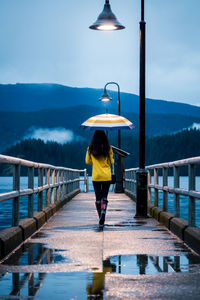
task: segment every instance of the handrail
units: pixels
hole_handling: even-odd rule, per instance
[[[196,226],[196,206],[195,199],[200,200],[200,191],[196,191],[196,180],[195,167],[200,164],[200,156],[194,157],[175,161],[156,164],[148,166],[146,168],[148,175],[148,205],[152,204],[151,203],[151,189],[154,189],[154,206],[158,208],[158,202],[159,198],[158,191],[163,191],[162,208],[164,211],[168,211],[168,193],[174,194],[174,212],[173,212],[176,217],[180,217],[180,195],[185,196],[189,198],[188,215],[188,222],[190,226]],[[129,169],[126,169],[124,175],[124,180],[125,190],[133,196],[133,198],[136,198],[136,173],[139,168],[133,168]],[[180,168],[185,166],[189,167],[187,175],[188,179],[188,189],[180,188]],[[173,168],[173,187],[168,186],[168,170]],[[159,182],[159,178],[158,173],[160,168],[162,171],[162,186]],[[154,183],[151,183],[151,176],[153,179]]]
[[[13,190],[5,193],[0,193],[0,202],[8,200],[13,198],[12,221],[12,226],[18,226],[19,222],[19,198],[22,196],[28,196],[28,202],[27,217],[32,218],[34,214],[34,195],[37,194],[38,196],[38,207],[37,211],[41,211],[43,208],[43,193],[45,190],[45,207],[56,202],[65,197],[72,192],[76,190],[80,190],[80,181],[84,181],[84,191],[87,192],[88,177],[86,169],[82,170],[63,167],[55,166],[48,164],[40,163],[9,156],[1,155],[0,153],[0,164],[8,164],[13,165]],[[25,190],[20,188],[20,166],[27,167],[28,175],[28,186]],[[38,184],[35,188],[34,181],[34,174],[36,169],[38,172]],[[80,173],[84,173],[84,179],[80,178]],[[45,183],[43,182],[45,177]]]
[[[146,167],[148,169],[152,169],[165,168],[176,167],[174,166],[178,167],[185,166],[189,164],[200,164],[200,156],[197,157],[189,158],[175,161],[171,162],[164,163],[151,165]]]
[[[61,170],[65,171],[63,170],[69,171],[83,172],[86,170],[75,169],[63,167],[56,166],[42,163],[32,162],[34,161],[25,160],[20,158],[16,158],[16,157],[1,155],[0,153],[0,164],[10,164],[14,165],[15,164],[28,167],[40,168],[49,169]]]

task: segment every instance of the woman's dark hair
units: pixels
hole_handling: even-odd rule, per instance
[[[96,130],[94,133],[92,140],[89,146],[89,151],[93,156],[97,158],[104,157],[109,157],[109,153],[110,147],[107,136],[103,130]]]

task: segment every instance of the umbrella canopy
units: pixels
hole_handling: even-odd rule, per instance
[[[134,125],[127,119],[122,116],[111,114],[99,114],[101,115],[97,115],[90,118],[81,124],[81,126],[88,129],[101,130],[108,129],[112,130],[119,129],[128,129],[130,130],[134,128]]]

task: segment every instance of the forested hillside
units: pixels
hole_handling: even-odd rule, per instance
[[[82,169],[86,167],[85,162],[85,154],[89,141],[76,141],[62,145],[57,143],[51,142],[44,143],[42,140],[31,139],[22,141],[7,149],[3,154],[22,158],[34,161],[56,165]],[[183,130],[185,131],[172,135],[167,135],[159,137],[148,138],[146,144],[146,165],[182,159],[196,156],[200,156],[200,131],[196,130]],[[125,158],[125,168],[138,167],[138,138],[125,135],[124,134],[122,142],[122,148],[126,151],[130,153],[129,157]],[[8,165],[1,167],[1,175],[8,175],[12,171]],[[116,145],[116,138],[114,135],[109,138],[111,144]],[[89,166],[87,170],[91,170]]]

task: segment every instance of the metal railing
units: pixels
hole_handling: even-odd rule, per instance
[[[34,214],[34,195],[37,194],[38,196],[38,207],[37,211],[41,211],[43,208],[43,206],[48,206],[49,204],[53,204],[63,198],[70,193],[78,189],[80,190],[80,181],[84,181],[84,191],[87,192],[87,173],[86,169],[82,170],[66,168],[62,167],[58,167],[51,165],[40,163],[30,161],[9,156],[0,155],[0,164],[8,164],[13,166],[13,190],[5,193],[0,193],[0,202],[8,200],[13,198],[12,215],[12,226],[18,226],[19,222],[19,198],[22,196],[28,196],[28,200],[27,217],[32,218]],[[20,167],[27,167],[28,179],[28,186],[25,190],[20,188]],[[37,176],[38,180],[36,188],[34,182],[34,176],[37,169]],[[81,173],[85,173],[83,179],[79,177]],[[44,202],[44,190],[45,192],[45,205]]]
[[[174,194],[174,209],[173,213],[176,217],[180,217],[180,195],[187,196],[189,200],[188,209],[188,222],[190,226],[195,226],[196,222],[196,200],[200,199],[200,191],[196,191],[196,180],[195,167],[200,164],[200,157],[193,157],[195,158],[190,158],[176,161],[158,164],[152,165],[146,167],[148,174],[148,205],[152,204],[151,203],[151,189],[154,189],[154,206],[158,208],[158,203],[159,197],[158,192],[161,191],[163,192],[162,201],[163,207],[161,208],[165,211],[168,211],[168,193]],[[125,190],[129,193],[134,197],[136,197],[136,174],[137,168],[130,169],[126,169],[124,177],[124,184]],[[187,167],[188,189],[180,188],[180,168]],[[168,175],[170,169],[173,173],[173,187],[168,186]],[[159,184],[159,178],[158,174],[160,169],[162,172],[162,184]],[[151,183],[152,176],[154,183]]]

